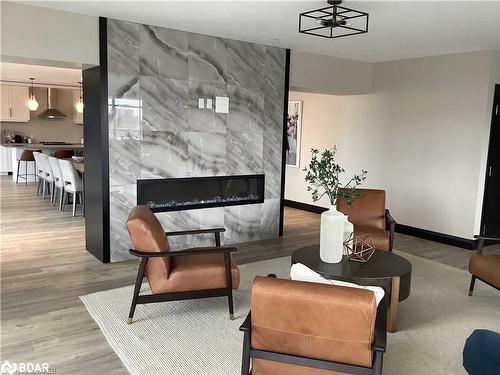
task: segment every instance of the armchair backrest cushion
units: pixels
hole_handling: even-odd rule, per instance
[[[147,207],[143,205],[138,205],[132,209],[128,217],[126,225],[135,250],[146,252],[160,252],[169,251],[170,249],[165,233],[159,221],[152,211]],[[161,290],[169,275],[170,269],[170,257],[155,257],[149,258],[146,270],[146,275],[152,291],[154,293]]]
[[[363,195],[355,198],[351,206],[348,205],[344,200],[340,199],[337,200],[337,210],[349,216],[349,221],[355,225],[363,225],[385,230],[385,207],[386,195],[384,190],[368,189],[359,189],[357,191]]]
[[[251,298],[251,319],[252,323],[251,346],[256,349],[368,367],[372,367],[372,348],[376,315],[376,306],[374,294],[370,291],[345,287],[264,277],[256,277],[253,283]]]

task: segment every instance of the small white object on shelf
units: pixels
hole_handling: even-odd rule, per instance
[[[72,156],[72,158],[75,162],[79,162],[79,163],[84,161],[84,157],[82,156]]]

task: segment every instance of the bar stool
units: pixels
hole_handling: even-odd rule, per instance
[[[41,152],[34,151],[33,154],[35,161],[36,173],[38,178],[38,182],[37,195],[41,195],[42,191],[42,185],[45,184],[45,178],[46,176],[44,170],[44,160],[41,155]]]
[[[52,156],[48,156],[48,160],[51,167],[54,179],[53,186],[52,185],[53,193],[53,206],[55,206],[58,192],[59,192],[60,197],[59,207],[60,211],[62,208],[63,196],[65,183],[62,174],[59,164],[59,160]]]
[[[73,166],[72,162],[68,160],[60,159],[58,160],[64,182],[64,189],[62,205],[62,210],[63,212],[67,200],[68,194],[72,195],[73,203],[73,216],[76,216],[76,202],[78,197],[80,197],[80,203],[84,206],[84,194],[83,183],[82,179],[77,172]]]
[[[43,165],[42,166],[44,176],[43,179],[43,183],[42,196],[45,200],[46,193],[48,192],[50,193],[51,203],[53,200],[53,196],[54,192],[53,185],[55,180],[51,166],[49,162],[49,156],[46,154],[41,153],[40,155],[39,155]]]
[[[17,161],[18,163],[17,168],[16,183],[17,185],[19,177],[20,178],[25,179],[26,187],[28,183],[28,176],[35,176],[35,182],[37,177],[36,170],[36,163],[35,159],[33,155],[33,152],[40,152],[40,150],[23,150],[18,160]],[[29,174],[28,171],[28,162],[33,162],[34,164],[34,173]],[[20,166],[21,162],[25,162],[25,173],[23,174],[20,173]]]
[[[53,157],[57,158],[58,159],[68,159],[74,156],[74,150],[58,150],[54,152]]]

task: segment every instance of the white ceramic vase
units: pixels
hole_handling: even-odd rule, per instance
[[[350,222],[348,221],[348,217],[346,217],[346,221],[344,227],[344,244],[348,238],[354,231],[354,225]],[[345,255],[349,255],[345,248],[344,246],[344,251]]]
[[[322,261],[329,263],[338,263],[342,260],[344,239],[352,232],[353,228],[352,224],[347,221],[347,216],[337,210],[335,205],[331,205],[330,209],[321,214],[320,241],[320,257]]]

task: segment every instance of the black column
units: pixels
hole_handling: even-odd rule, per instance
[[[110,241],[109,232],[110,228],[109,207],[109,153],[107,104],[108,96],[107,57],[107,19],[100,17],[99,22],[99,30],[100,66],[84,69],[82,73],[84,96],[84,133],[85,165],[85,227],[86,249],[104,263],[108,263],[110,259]]]
[[[289,91],[290,62],[290,49],[286,49],[285,72],[284,98],[283,115],[283,131],[282,154],[281,181],[280,210],[279,232],[279,236],[283,236],[284,216],[285,183],[286,161],[287,130],[288,109]]]

